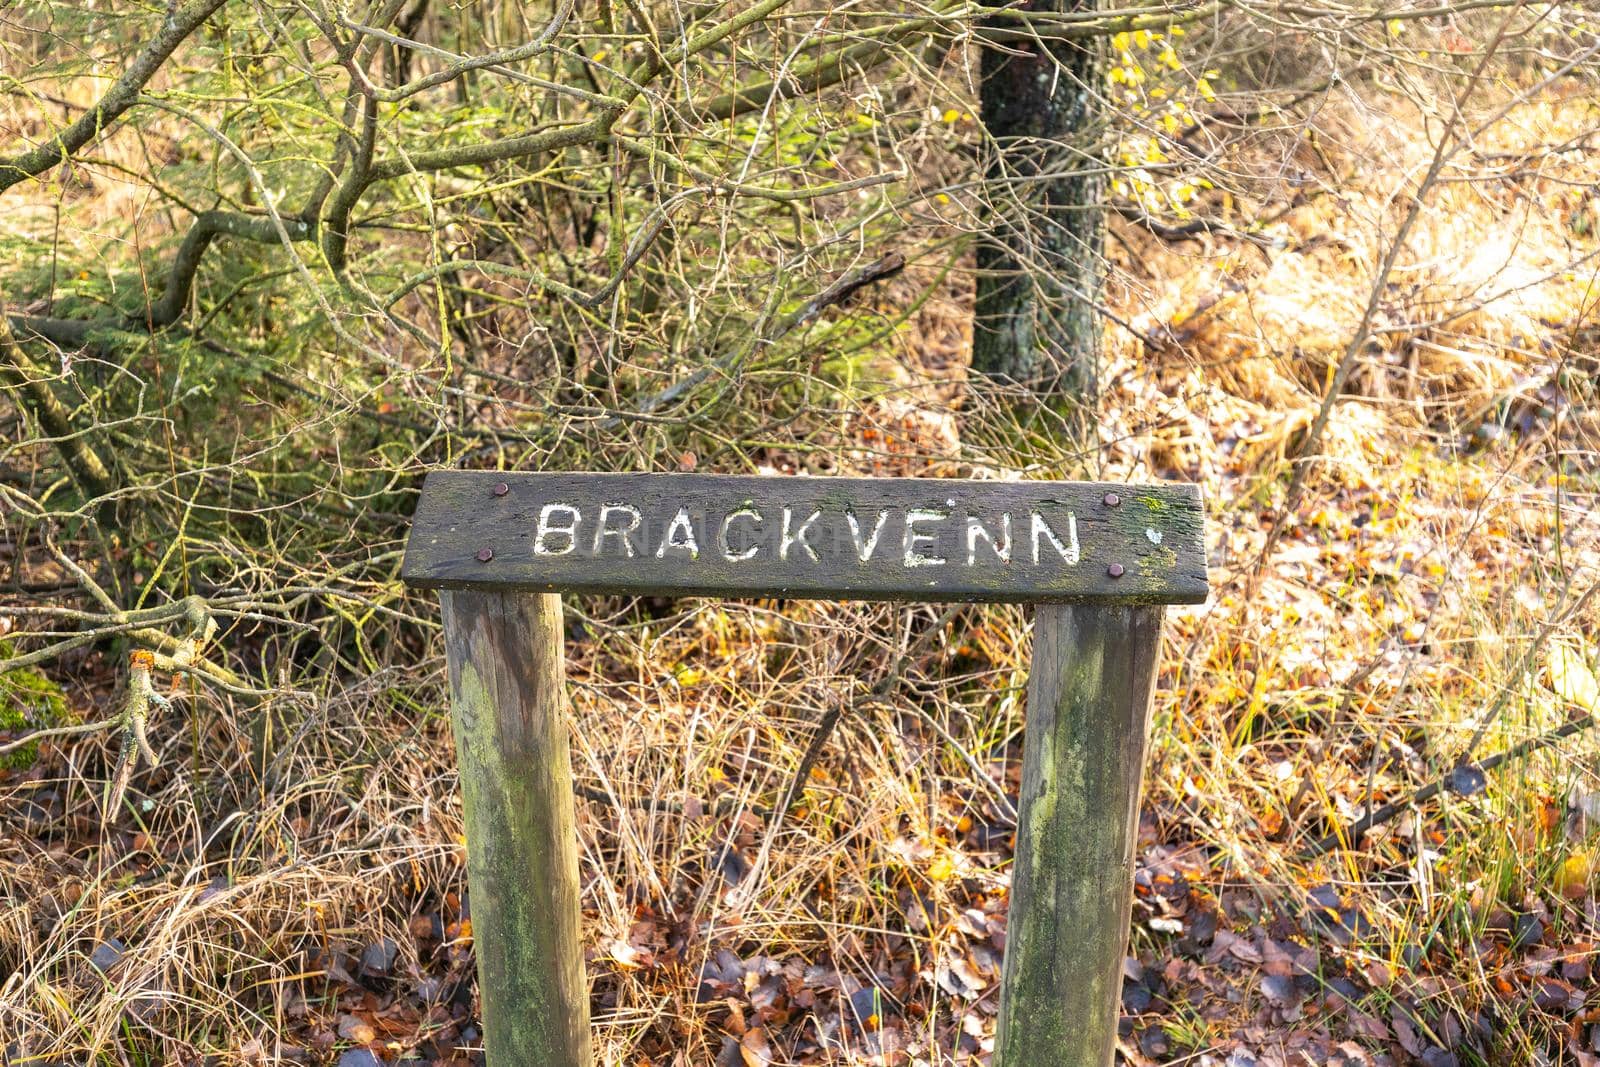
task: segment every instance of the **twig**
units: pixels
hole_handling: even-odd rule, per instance
[[[1124,206],[1116,208],[1120,217],[1142,228],[1163,241],[1172,242],[1194,240],[1204,233],[1239,240],[1255,245],[1264,251],[1272,247],[1272,240],[1261,234],[1244,232],[1217,220],[1201,217],[1197,217],[1177,225],[1169,225],[1160,222],[1146,212]]]
[[[817,723],[811,739],[781,800],[773,812],[774,829],[791,808],[810,776],[814,765],[826,743],[835,729],[843,711],[844,704],[836,704],[826,710]]]
[[[1595,582],[1568,607],[1542,625],[1510,676],[1514,683],[1522,678],[1533,664],[1534,658],[1560,626],[1577,614],[1600,592],[1600,582]],[[1513,690],[1511,683],[1503,686],[1488,710],[1480,720],[1458,759],[1458,764],[1467,763],[1508,701]]]
[[[61,457],[73,479],[87,498],[107,497],[115,487],[116,481],[107,463],[74,424],[72,417],[50,384],[47,373],[28,356],[14,338],[8,317],[0,310],[0,383],[14,390],[18,405],[32,414]]]
[[[1257,577],[1272,555],[1275,546],[1296,513],[1324,433],[1358,356],[1365,350],[1391,276],[1414,225],[1421,216],[1428,196],[1446,165],[1468,141],[1455,131],[1465,116],[1465,107],[1509,30],[1509,21],[1503,21],[1453,104],[1453,110],[1428,167],[1410,201],[1410,205],[1384,255],[1373,280],[1362,317],[1336,365],[1317,412],[1296,455],[1284,503],[1267,534],[1253,569]]]
[[[1318,840],[1301,854],[1304,859],[1314,858],[1334,849],[1353,842],[1371,828],[1389,822],[1404,811],[1437,795],[1446,789],[1457,769],[1475,766],[1464,759],[1453,766],[1450,773],[1410,794],[1402,800],[1387,804]],[[1475,769],[1486,772],[1512,761],[1524,758],[1561,740],[1594,727],[1597,721],[1594,715],[1586,714],[1561,726],[1485,758]]]
[[[811,738],[779,803],[771,809],[747,804],[745,808],[771,824],[773,832],[800,795],[818,758],[837,727],[847,705],[841,704],[828,709],[818,720]],[[918,654],[933,637],[943,631],[945,627],[965,605],[954,605],[946,610],[933,625],[917,637],[903,654],[898,655],[890,672],[877,682],[870,693],[847,706],[852,711],[885,699],[903,677],[905,664]],[[579,784],[575,786],[576,795],[616,808],[617,804],[608,792]],[[718,815],[731,813],[738,805],[730,798],[720,798],[711,803],[700,802],[705,812]],[[684,805],[652,798],[648,803],[629,806],[687,814]],[[976,761],[963,751],[963,756],[975,770],[979,769]],[[935,722],[934,727],[948,740],[954,741]]]
[[[844,705],[836,705],[820,717],[810,742],[780,803],[773,811],[773,832],[801,793],[818,757],[835,730],[844,710]],[[887,697],[899,683],[904,673],[904,665],[913,659],[934,636],[942,632],[964,605],[955,605],[943,612],[935,623],[922,633],[903,654],[897,655],[889,672],[876,683],[868,695],[849,706],[854,710]]]
[[[120,723],[120,717],[111,717],[93,722],[38,729],[12,741],[0,743],[0,755],[4,755],[40,741],[48,739],[97,732]]]
[[[686,816],[690,814],[688,807],[682,803],[652,797],[648,801],[628,804],[627,808],[657,812],[662,811],[677,815]],[[576,795],[605,805],[616,811],[623,806],[616,798],[604,790],[576,783],[574,789]],[[739,809],[738,797],[719,797],[711,803],[699,801],[702,813],[719,816],[730,814]],[[760,805],[745,805],[745,810],[751,811],[763,820],[771,818],[772,810]]]
[[[878,260],[832,283],[794,314],[781,320],[759,339],[768,345],[811,319],[824,308],[838,302],[864,286],[891,276],[903,269],[904,259],[899,252],[891,252]],[[727,371],[739,364],[749,351],[749,346],[741,345],[713,362],[707,364],[638,404],[636,410],[637,414],[648,414],[693,389],[714,374]],[[623,416],[612,416],[598,423],[598,429],[605,430],[621,424]]]
[[[973,772],[976,779],[984,785],[996,801],[1002,818],[1011,828],[1018,825],[1019,814],[1001,785],[995,782],[989,773],[967,749],[939,723],[923,709],[914,706],[909,709],[939,734],[942,740],[956,752]]]
[[[178,47],[222,6],[227,0],[196,0],[182,7],[169,7],[161,26],[144,49],[97,103],[69,126],[33,149],[13,158],[0,159],[0,192],[49,169],[103,133],[139,100],[140,92]]]
[[[802,326],[814,319],[827,307],[843,302],[861,288],[900,273],[905,265],[904,256],[898,252],[890,252],[873,263],[835,281],[814,297],[788,318],[782,326],[780,334]]]

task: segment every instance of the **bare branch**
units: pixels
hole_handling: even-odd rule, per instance
[[[95,106],[50,140],[23,154],[9,159],[0,159],[0,193],[28,178],[39,174],[60,162],[109,128],[138,100],[144,88],[178,46],[218,10],[227,0],[193,0],[188,4],[169,13],[157,35]]]
[[[115,481],[109,466],[86,439],[84,431],[78,427],[50,384],[46,372],[27,355],[15,339],[9,318],[0,312],[0,381],[12,392],[18,403],[32,414],[61,456],[73,478],[88,497],[104,497],[114,489]]]

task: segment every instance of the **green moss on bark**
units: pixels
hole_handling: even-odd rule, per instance
[[[61,725],[71,720],[70,708],[60,686],[35,669],[19,669],[0,674],[0,735],[19,733]],[[0,769],[27,769],[37,757],[37,745],[30,744],[8,753],[0,754]],[[13,651],[9,642],[0,641],[0,659],[11,657]]]

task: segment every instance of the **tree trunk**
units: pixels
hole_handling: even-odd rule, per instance
[[[1102,130],[1104,51],[1098,37],[1080,41],[1050,41],[1050,26],[1039,25],[1039,38],[1013,32],[986,48],[981,59],[981,118],[994,143],[988,170],[992,208],[990,231],[979,247],[972,368],[988,376],[1024,383],[1045,391],[1059,389],[1075,399],[1094,402],[1101,333],[1097,310],[1102,279],[1104,166],[1092,149]],[[1026,0],[1019,9],[1043,12],[1082,13],[1098,8],[1097,0]],[[1025,23],[1007,18],[992,28],[1016,31]]]

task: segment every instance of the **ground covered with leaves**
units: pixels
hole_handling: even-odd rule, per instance
[[[1600,927],[1595,667],[1597,254],[1593,99],[1552,88],[1520,103],[1471,147],[1496,180],[1434,190],[1392,275],[1370,282],[1409,200],[1394,191],[1428,162],[1427,117],[1406,104],[1328,107],[1321,140],[1262,132],[1248,203],[1221,189],[1190,194],[1216,225],[1177,236],[1119,222],[1096,451],[1076,452],[1052,414],[966,380],[970,260],[929,257],[860,297],[880,313],[893,347],[866,367],[881,386],[861,402],[801,418],[737,452],[764,472],[1159,478],[1199,482],[1208,502],[1212,600],[1169,612],[1140,830],[1134,923],[1124,975],[1121,1056],[1128,1065],[1600,1064]],[[598,1052],[607,1065],[984,1064],[992,1052],[1021,752],[1029,620],[1018,608],[583,599],[566,604],[588,971]],[[0,1045],[9,1064],[467,1064],[481,1061],[471,908],[435,605],[398,584],[399,527],[364,542],[361,576],[341,586],[325,626],[296,628],[239,593],[219,641],[242,673],[275,687],[264,700],[185,674],[150,727],[156,762],[136,765],[122,807],[106,807],[118,739],[105,729],[16,745],[35,727],[106,717],[128,681],[120,647],[104,641],[4,676],[8,720],[0,723]],[[72,585],[74,548],[16,533],[7,550],[8,580],[31,591]],[[1376,322],[1326,418],[1297,500],[1292,467],[1370,302]],[[650,459],[655,469],[720,469],[714,435]],[[176,564],[155,540],[122,547],[146,576]],[[63,619],[20,606],[3,624],[38,632]],[[918,225],[964,210],[956,189]]]

